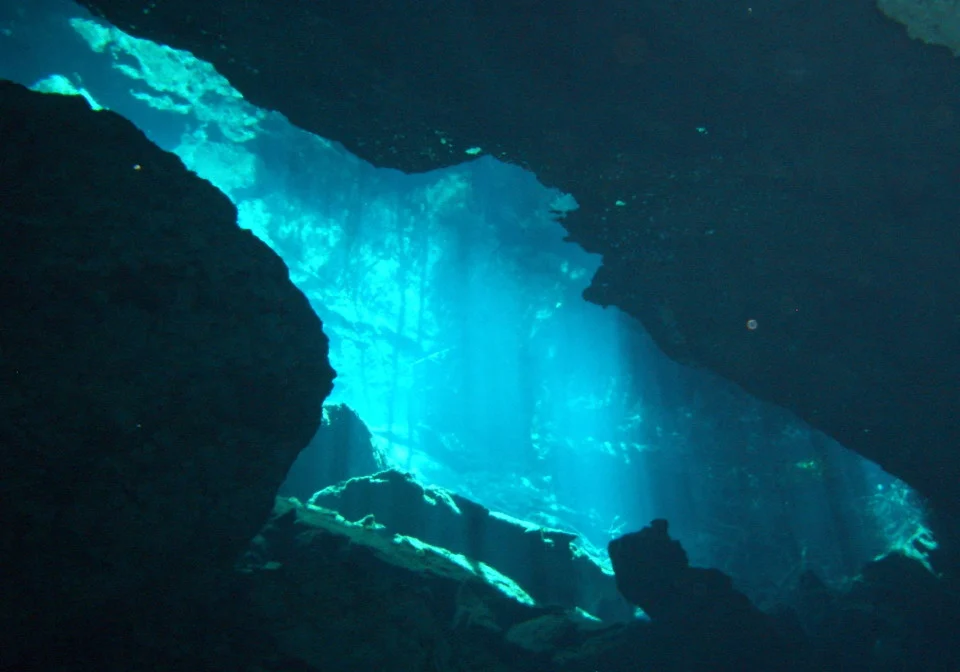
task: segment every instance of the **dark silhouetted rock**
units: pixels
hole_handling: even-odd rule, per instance
[[[669,537],[667,520],[656,520],[640,531],[612,540],[608,546],[618,588],[624,597],[644,610],[657,626],[676,633],[676,637],[688,642],[691,657],[700,664],[689,669],[772,670],[806,669],[800,631],[781,633],[784,624],[789,631],[789,622],[780,621],[756,608],[745,595],[734,589],[731,578],[718,570],[691,567],[681,544]]]
[[[93,112],[81,98],[40,95],[10,83],[0,83],[0,512],[0,668],[49,655],[44,669],[60,669],[65,660],[78,669],[95,669],[70,642],[125,642],[113,652],[122,657],[145,645],[130,636],[138,623],[177,619],[183,629],[194,615],[183,599],[204,600],[270,514],[274,494],[296,456],[314,434],[333,378],[321,325],[304,296],[290,283],[285,265],[265,244],[236,226],[236,212],[224,194],[186,170],[178,158],[158,149],[127,121],[110,112]]]

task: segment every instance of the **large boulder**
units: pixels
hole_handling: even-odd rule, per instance
[[[198,579],[229,567],[270,514],[274,494],[292,462],[316,431],[333,377],[320,321],[290,280],[282,260],[252,234],[236,227],[236,212],[227,198],[115,113],[91,111],[83,99],[43,95],[0,81],[0,440],[0,667],[33,658],[54,639],[71,637],[74,641],[135,620],[155,618],[180,592],[204,584]]]

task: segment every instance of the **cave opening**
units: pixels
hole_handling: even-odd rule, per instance
[[[811,568],[827,581],[843,582],[865,561],[895,546],[904,547],[923,528],[922,507],[906,485],[782,411],[753,399],[723,379],[668,361],[638,324],[616,311],[589,304],[580,297],[602,260],[563,240],[562,214],[576,207],[575,197],[541,185],[532,174],[468,148],[461,165],[415,176],[373,167],[331,142],[295,128],[279,115],[252,107],[207,65],[184,53],[127,36],[66,1],[27,2],[2,21],[3,76],[45,91],[85,95],[92,103],[119,112],[229,196],[238,207],[239,223],[273,247],[324,322],[338,379],[329,404],[346,404],[362,418],[386,464],[519,519],[576,532],[600,551],[611,538],[665,517],[695,564],[720,568],[761,605],[777,600],[800,572]]]

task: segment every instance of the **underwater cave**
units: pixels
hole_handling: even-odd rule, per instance
[[[5,33],[1,75],[42,91],[86,96],[93,106],[116,110],[230,197],[239,212],[239,222],[277,251],[324,324],[337,377],[329,404],[352,408],[368,428],[379,463],[518,519],[579,535],[603,564],[608,540],[666,517],[695,565],[717,567],[760,606],[781,601],[803,571],[812,570],[829,583],[842,584],[867,560],[908,543],[923,530],[923,508],[909,487],[790,415],[708,372],[677,364],[666,357],[632,317],[588,303],[581,296],[601,260],[566,240],[558,219],[577,207],[574,196],[543,187],[533,174],[487,155],[481,147],[466,149],[460,166],[416,175],[372,167],[333,142],[295,128],[279,114],[254,108],[207,64],[176,50],[126,35],[68,2],[46,0],[15,8]],[[318,457],[307,450],[279,493],[304,499],[332,484],[315,471]],[[361,476],[347,463],[348,476]]]

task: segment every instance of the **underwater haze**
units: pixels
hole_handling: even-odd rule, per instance
[[[695,564],[720,568],[761,605],[776,601],[806,568],[835,583],[852,575],[863,562],[924,533],[921,505],[904,484],[782,411],[754,399],[726,381],[668,360],[633,319],[580,298],[601,260],[566,241],[558,218],[576,207],[575,196],[543,187],[532,174],[470,147],[460,166],[415,176],[373,167],[348,153],[340,145],[292,127],[280,114],[252,107],[210,66],[187,54],[126,35],[66,1],[5,2],[0,10],[0,75],[44,91],[85,96],[93,106],[110,109],[132,120],[158,145],[178,154],[187,166],[228,195],[238,208],[240,226],[251,230],[278,253],[320,317],[331,344],[330,359],[338,375],[330,403],[344,403],[359,413],[389,465],[513,516],[578,533],[600,549],[612,538],[665,517]]]

